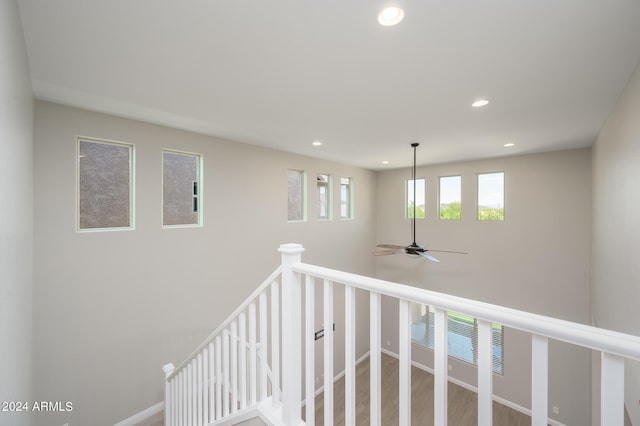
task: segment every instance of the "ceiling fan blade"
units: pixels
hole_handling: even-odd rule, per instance
[[[448,253],[463,254],[467,254],[469,253],[456,251],[438,250],[435,250],[429,249],[426,251],[441,252]]]
[[[432,256],[425,252],[419,252],[418,254],[433,262],[438,263],[440,263],[440,261],[436,258]]]
[[[403,249],[406,247],[404,246],[395,245],[389,244],[379,244],[375,246],[378,247],[392,249]]]
[[[371,253],[375,256],[381,256],[397,254],[403,253],[405,252],[404,248],[400,248],[402,249],[396,249],[377,251]]]

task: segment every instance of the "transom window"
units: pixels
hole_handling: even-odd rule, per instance
[[[331,219],[331,176],[327,174],[318,174],[316,179],[317,183],[317,195],[318,219],[328,220]]]
[[[133,169],[134,147],[130,144],[87,138],[77,138],[77,231],[84,231],[133,229],[134,214],[133,203]]]
[[[288,178],[288,221],[302,221],[306,220],[306,212],[305,208],[306,204],[306,193],[305,189],[306,185],[306,176],[304,171],[290,169],[287,174]]]
[[[461,220],[461,176],[439,177],[439,218],[442,220]]]
[[[426,216],[426,205],[425,201],[426,197],[426,180],[422,177],[421,179],[407,180],[406,189],[406,198],[407,202],[406,207],[406,212],[407,218],[413,218],[414,210],[415,205],[415,215],[416,219],[424,219]]]
[[[201,225],[202,199],[201,166],[202,159],[200,155],[164,150],[163,155],[163,226]]]
[[[478,174],[478,194],[477,217],[479,221],[504,221],[505,216],[504,207],[504,172],[490,173]]]
[[[353,219],[353,190],[352,179],[348,177],[342,177],[340,183],[340,219]]]

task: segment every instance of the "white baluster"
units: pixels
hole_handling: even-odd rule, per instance
[[[435,326],[434,351],[434,426],[447,426],[447,391],[448,383],[447,384],[448,367],[447,311],[439,308],[435,308],[434,322]]]
[[[255,302],[252,302],[249,306],[249,374],[250,378],[249,395],[249,405],[254,406],[257,402],[257,359],[256,336],[256,309]]]
[[[195,357],[190,363],[191,367],[191,402],[192,424],[197,424],[197,417],[198,409],[197,411],[198,389],[198,382],[197,361]]]
[[[163,366],[163,371],[165,374],[165,426],[171,426],[172,410],[172,406],[175,396],[172,392],[172,386],[174,379],[170,381],[167,380],[170,375],[172,374],[176,367],[170,363]]]
[[[172,381],[172,395],[174,395],[172,405],[172,413],[170,421],[170,426],[176,426],[180,423],[178,422],[179,417],[178,408],[180,403],[179,396],[180,398],[178,377],[179,376],[175,375]]]
[[[492,351],[492,329],[491,322],[481,320],[477,320],[478,327],[477,342],[478,348],[477,353],[478,375],[478,426],[492,426],[492,385],[493,371],[492,360],[493,356]]]
[[[208,402],[209,409],[209,413],[207,421],[212,423],[215,419],[215,363],[214,354],[215,348],[213,342],[210,342],[208,350],[208,374],[209,372],[208,379],[209,404]]]
[[[613,425],[622,426],[624,423],[624,358],[608,353],[602,352],[601,367],[601,425]]]
[[[222,381],[223,385],[223,416],[228,416],[230,407],[230,380],[229,357],[230,344],[229,339],[229,332],[226,328],[224,331],[223,329],[222,348],[222,356],[223,358],[222,363],[223,377]]]
[[[238,388],[239,396],[239,408],[242,409],[246,408],[247,404],[247,390],[246,386],[247,380],[247,349],[246,326],[246,315],[243,311],[239,317],[239,343],[238,341],[239,353],[238,378],[239,384]]]
[[[324,319],[323,323],[324,331],[324,424],[327,426],[333,425],[334,415],[333,383],[334,371],[334,344],[333,321],[333,282],[324,279],[324,299],[323,303],[324,309]]]
[[[272,401],[274,408],[279,407],[280,403],[280,334],[279,305],[279,283],[276,279],[271,286],[271,356],[272,378]]]
[[[192,404],[193,398],[193,366],[190,361],[187,366],[187,396],[186,400],[187,422],[188,425],[193,425],[193,408]]]
[[[202,357],[202,353],[199,353],[196,358],[197,360],[194,371],[195,371],[195,375],[196,401],[196,422],[197,426],[203,426],[202,421],[203,401],[202,382],[203,374]]]
[[[206,426],[209,422],[209,396],[208,391],[209,383],[208,385],[209,373],[208,364],[209,360],[208,347],[205,347],[202,352],[202,358],[201,381],[201,386],[202,398],[201,396],[202,406],[201,410],[202,416],[202,424]]]
[[[231,326],[230,346],[231,348],[231,366],[230,370],[231,378],[231,413],[237,412],[238,406],[238,326],[237,321],[232,321]]]
[[[305,398],[306,402],[305,411],[305,421],[307,425],[315,425],[315,288],[313,284],[313,277],[307,274],[305,282],[305,376]]]
[[[356,420],[356,414],[355,410],[356,404],[356,395],[355,365],[356,351],[355,345],[356,337],[355,323],[356,315],[356,303],[355,288],[350,286],[345,286],[345,424],[348,426],[355,426]]]
[[[267,376],[268,355],[267,351],[268,349],[267,340],[268,342],[267,333],[267,296],[266,292],[262,292],[259,297],[259,315],[260,319],[259,323],[260,345],[260,370],[259,393],[259,397],[261,401],[266,399],[268,397],[267,392],[268,374]]]
[[[370,295],[370,426],[381,426],[381,298],[380,294],[371,292]]]
[[[532,339],[532,426],[546,426],[548,414],[548,338],[543,336],[533,334]]]
[[[399,425],[411,425],[411,338],[410,334],[411,326],[410,305],[408,301],[400,299],[399,304],[399,408]]]
[[[222,396],[223,388],[222,357],[222,341],[221,336],[216,336],[215,341],[215,395],[215,405],[216,419],[220,419],[223,415],[223,400]],[[226,385],[224,385],[224,389],[226,389]]]
[[[179,397],[178,416],[178,420],[177,424],[181,426],[186,425],[186,414],[185,405],[186,393],[185,376],[186,372],[184,368],[178,373],[178,391]]]

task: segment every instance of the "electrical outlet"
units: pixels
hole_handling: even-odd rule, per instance
[[[557,406],[553,406],[553,408],[552,409],[554,414],[559,414],[559,408]]]

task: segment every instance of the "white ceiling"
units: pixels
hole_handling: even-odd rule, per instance
[[[406,18],[396,27],[381,27],[376,18],[385,1],[364,0],[19,0],[36,98],[48,100],[264,146],[375,169],[403,167],[412,163],[410,142],[419,141],[418,163],[425,164],[590,146],[640,59],[640,0],[416,0],[404,2]],[[487,98],[492,102],[481,110],[469,106],[477,98]],[[315,139],[324,142],[320,149],[310,146]],[[516,144],[511,148],[502,147],[508,141]]]

